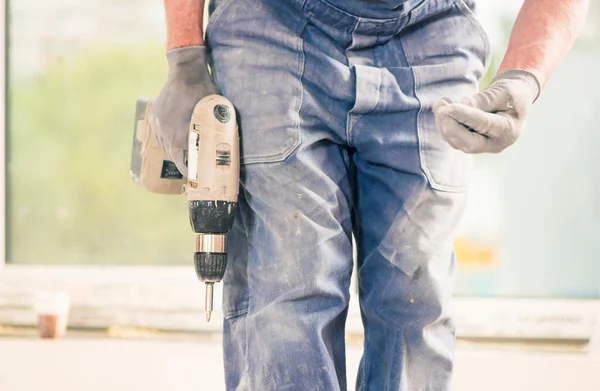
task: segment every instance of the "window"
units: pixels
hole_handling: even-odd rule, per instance
[[[135,103],[139,96],[153,96],[158,93],[166,76],[166,62],[164,58],[164,27],[162,3],[142,1],[112,2],[53,0],[42,3],[10,2],[8,62],[7,181],[7,263],[22,264],[132,265],[166,265],[189,264],[194,241],[189,225],[185,198],[152,195],[135,185],[128,174],[133,134]]]
[[[456,294],[460,296],[600,299],[600,242],[597,238],[600,231],[600,178],[598,161],[600,108],[600,93],[595,75],[600,63],[600,6],[592,1],[589,19],[581,37],[550,80],[528,118],[525,132],[516,144],[499,155],[477,156],[475,174],[466,215],[456,245],[460,267]],[[495,10],[492,5],[503,2],[481,2],[481,11],[490,18],[484,20],[493,42],[493,64],[497,68],[503,55],[512,23],[521,1],[512,1]]]

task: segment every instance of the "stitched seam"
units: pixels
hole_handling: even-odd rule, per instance
[[[355,100],[353,106],[347,114],[346,123],[346,141],[350,146],[351,135],[351,131],[352,123],[351,117],[356,107],[358,99],[358,74],[355,67],[350,64],[350,59],[348,55],[348,50],[346,50],[345,53],[350,69],[354,68],[355,80],[355,89],[354,96]],[[356,22],[354,27],[351,33],[351,38],[352,42],[350,44],[350,48],[354,41],[354,35],[360,23],[360,18]]]
[[[209,32],[213,29],[213,25],[220,19],[220,17],[228,6],[233,3],[233,0],[223,0],[223,2],[217,6],[217,8],[213,11],[212,15],[209,15],[209,20],[206,26],[205,35],[205,36],[209,36]]]
[[[458,0],[457,4],[459,9],[470,21],[479,34],[483,42],[484,46],[485,55],[484,66],[484,71],[486,71],[490,65],[491,57],[491,44],[488,36],[486,32],[473,12],[465,2],[464,0]]]
[[[418,67],[414,67],[414,58],[411,58],[410,54],[406,49],[404,42],[400,38],[400,43],[403,50],[412,74],[414,83],[413,90],[415,96],[419,103],[419,109],[417,115],[417,132],[419,157],[421,169],[428,180],[433,189],[449,192],[464,192],[469,186],[457,186],[438,183],[433,177],[427,166],[425,156],[425,140],[423,132],[423,121],[424,99],[419,92],[420,76]]]
[[[424,6],[428,4],[429,0],[423,0],[419,3],[410,11],[409,16],[420,11]]]
[[[302,0],[299,8],[301,13],[303,13],[304,14],[306,6],[306,0]]]
[[[301,109],[302,109],[304,93],[304,85],[303,78],[304,76],[306,59],[304,33],[306,28],[307,22],[305,20],[300,31],[299,36],[299,44],[297,49],[300,53],[300,63],[299,68],[297,72],[299,76],[298,83],[299,81],[299,91],[300,95],[297,103],[297,107],[295,110],[297,113],[296,120],[296,124],[294,125],[296,136],[296,143],[299,144],[300,140]],[[283,155],[287,157],[287,153]]]
[[[406,16],[406,14],[397,17],[380,19],[374,18],[367,18],[358,16],[343,10],[339,8],[325,0],[316,0],[318,1],[334,10],[347,16],[353,18],[360,19],[364,21],[378,23],[393,22],[398,20]]]
[[[235,317],[249,313],[248,312],[249,304],[250,303],[246,301],[237,306],[236,309],[225,312],[224,311],[224,316],[229,319]]]
[[[430,4],[430,0],[426,0],[415,9],[411,11],[411,18],[410,23],[415,24],[422,21],[426,19],[437,15],[447,11],[455,4],[457,0],[453,0],[449,5],[437,10],[423,13],[422,15],[418,15],[418,12],[422,10],[425,6]]]
[[[375,103],[372,108],[365,112],[354,116],[354,118],[352,121],[352,128],[356,127],[359,122],[361,121],[364,116],[372,113],[376,110],[380,103],[381,88],[382,82],[382,75],[380,71],[377,76],[379,76],[378,81],[377,95],[377,99]],[[353,131],[349,135],[347,131],[348,144],[354,147],[355,143],[349,138],[353,137]]]
[[[422,142],[423,136],[422,137],[421,115],[423,108],[423,102],[422,98],[418,92],[418,69],[413,66],[414,60],[406,49],[404,43],[401,38],[399,41],[412,73],[413,77],[413,91],[415,96],[419,103],[419,109],[417,115],[417,130],[418,144],[419,158],[421,169],[429,180],[432,181],[431,176],[426,166],[424,159],[424,154],[422,146]]]
[[[289,147],[282,152],[273,154],[251,156],[251,157],[243,159],[239,164],[243,165],[282,162],[301,144],[300,127],[300,112],[302,107],[304,91],[304,86],[303,79],[305,68],[306,57],[304,47],[304,41],[303,36],[307,23],[305,20],[299,30],[298,39],[299,43],[297,44],[296,49],[300,54],[300,64],[295,72],[298,76],[299,88],[299,96],[294,111],[296,114],[293,125],[295,140]]]

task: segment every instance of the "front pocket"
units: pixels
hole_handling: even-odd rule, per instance
[[[465,16],[467,16],[473,25],[473,26],[481,38],[483,42],[484,48],[484,67],[486,71],[490,64],[492,51],[491,50],[491,43],[489,37],[481,24],[479,20],[467,3],[463,0],[459,0],[457,4],[459,8]]]
[[[223,8],[216,21],[209,26],[206,39],[211,53],[213,76],[222,94],[230,100],[238,112],[241,142],[241,164],[278,162],[287,158],[301,144],[299,127],[304,59],[301,34],[305,23],[296,10],[284,2],[268,3],[258,0],[237,0]]]
[[[437,128],[432,110],[432,103],[443,97],[448,97],[455,101],[477,92],[479,81],[483,75],[489,61],[489,42],[466,4],[460,0],[447,9],[414,25],[401,38],[406,57],[414,77],[414,92],[419,101],[418,126],[419,151],[422,171],[426,176],[432,188],[443,191],[464,192],[468,190],[471,181],[472,163],[472,156],[456,150],[443,140]]]
[[[217,23],[220,17],[229,4],[230,4],[235,0],[209,0],[210,2],[208,8],[208,22],[206,25],[205,32],[208,36],[211,29],[213,25]]]

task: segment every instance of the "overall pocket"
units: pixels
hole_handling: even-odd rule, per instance
[[[492,52],[490,39],[485,30],[472,10],[471,6],[464,0],[457,0],[457,6],[466,17],[468,17],[473,26],[477,33],[480,37],[483,42],[484,48],[484,67],[486,71],[490,64],[491,56]]]
[[[209,32],[212,27],[212,25],[216,23],[220,17],[222,13],[227,7],[230,4],[236,0],[209,0],[210,2],[208,8],[208,22],[205,29],[206,35],[209,35]]]
[[[489,64],[490,54],[490,45],[488,37],[470,9],[463,0],[457,0],[448,8],[424,18],[410,27],[402,37],[403,48],[414,76],[414,92],[419,101],[418,126],[419,151],[422,170],[427,177],[431,187],[437,190],[455,192],[467,192],[471,179],[472,157],[460,151],[455,150],[442,139],[436,126],[432,108],[433,102],[442,97],[448,97],[456,101],[465,96],[476,93],[479,88],[479,81],[484,74]]]
[[[218,0],[214,6],[213,17],[207,28],[206,41],[211,53],[211,66],[214,78],[223,95],[231,101],[238,112],[240,130],[241,164],[278,162],[286,159],[300,144],[299,124],[304,60],[301,35],[304,23],[297,10],[285,3],[262,0]]]

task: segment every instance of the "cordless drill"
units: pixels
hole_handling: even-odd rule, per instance
[[[199,279],[206,284],[206,320],[210,321],[213,305],[213,284],[222,280],[227,265],[226,236],[232,227],[236,210],[239,185],[239,139],[235,111],[232,104],[224,97],[217,95],[210,95],[198,102],[193,111],[189,128],[187,162],[188,168],[188,177],[184,178],[173,162],[169,161],[160,147],[147,119],[152,101],[148,99],[139,99],[137,103],[134,140],[131,167],[131,175],[135,182],[152,192],[162,194],[187,194],[190,223],[193,230],[197,235],[194,257],[195,270]]]

